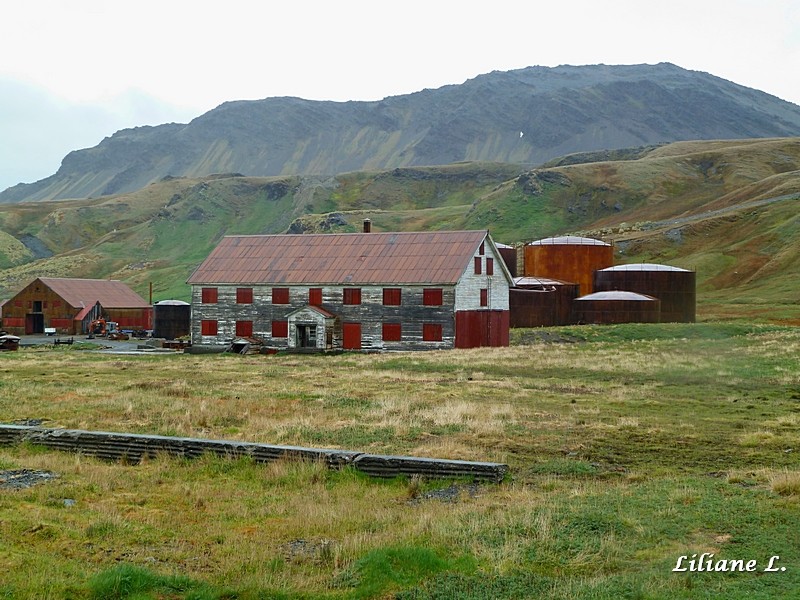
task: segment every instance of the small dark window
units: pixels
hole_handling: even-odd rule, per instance
[[[288,321],[272,321],[272,338],[288,338]]]
[[[443,303],[443,296],[441,288],[424,288],[423,291],[423,305],[430,306],[441,306]]]
[[[253,333],[253,321],[237,321],[235,329],[236,336],[245,337],[251,337]]]
[[[216,320],[201,320],[201,335],[217,335],[218,329],[218,325]]]
[[[345,288],[343,294],[343,304],[348,305],[361,305],[361,288]]]
[[[442,341],[442,324],[423,324],[423,341]]]
[[[383,323],[382,328],[382,337],[383,341],[401,341],[402,335],[402,328],[400,323]]]
[[[237,288],[236,293],[236,300],[237,304],[252,304],[253,300],[253,288]]]
[[[479,255],[483,256],[485,253],[485,242],[483,242],[480,244],[479,251]]]
[[[474,257],[474,272],[477,276],[478,275],[482,273],[482,259],[479,255],[478,257]]]
[[[488,289],[485,288],[480,290],[480,306],[484,307],[488,306]]]
[[[272,288],[272,304],[289,304],[289,288]]]
[[[486,274],[490,276],[494,274],[493,261],[493,259],[487,257],[486,260]]]
[[[387,305],[397,306],[401,305],[401,288],[383,288],[383,305]]]
[[[218,292],[217,288],[202,288],[201,293],[201,302],[204,304],[214,304],[218,302]]]
[[[320,306],[322,303],[322,288],[310,288],[309,291],[308,304],[314,306]]]

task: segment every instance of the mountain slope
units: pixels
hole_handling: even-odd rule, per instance
[[[371,218],[375,231],[487,228],[498,242],[513,243],[570,232],[614,241],[617,262],[662,262],[697,270],[699,317],[744,317],[800,323],[797,282],[800,278],[800,138],[787,139],[685,142],[615,154],[630,160],[596,160],[597,155],[571,156],[553,163],[561,165],[525,171],[514,165],[474,163],[350,173],[331,178],[296,177],[251,178],[231,174],[200,178],[168,178],[135,192],[91,200],[35,202],[0,206],[0,273],[0,298],[9,296],[35,276],[111,277],[124,280],[145,296],[152,281],[156,299],[189,297],[185,280],[223,235],[315,231],[358,231],[363,218]]]
[[[800,107],[761,92],[746,88],[705,73],[688,71],[670,64],[625,66],[539,67],[485,74],[461,84],[370,102],[321,102],[290,98],[229,102],[187,123],[121,130],[95,147],[69,153],[55,175],[32,184],[20,184],[0,193],[0,202],[10,202],[88,197],[133,191],[167,176],[200,177],[217,172],[238,172],[249,176],[330,175],[353,171],[447,164],[459,161],[482,161],[534,165],[569,153],[665,143],[680,140],[779,137],[800,135]]]

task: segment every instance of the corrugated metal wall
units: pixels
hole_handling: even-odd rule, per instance
[[[455,316],[456,332],[455,347],[460,348],[490,347],[509,346],[509,333],[510,311],[479,311],[458,311]]]

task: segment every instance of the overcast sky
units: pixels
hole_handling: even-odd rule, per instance
[[[0,189],[52,175],[68,151],[92,146],[121,128],[175,121],[184,123],[228,100],[289,96],[318,100],[374,100],[462,82],[483,73],[541,65],[629,64],[670,62],[687,69],[704,71],[800,105],[800,3],[796,0],[673,0],[655,3],[644,0],[491,1],[409,0],[398,2],[368,0],[296,0],[292,2],[175,0],[30,0],[2,3],[0,17]]]

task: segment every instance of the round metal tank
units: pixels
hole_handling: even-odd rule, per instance
[[[189,303],[177,300],[165,300],[154,304],[154,326],[153,337],[171,340],[190,335],[190,329],[191,307]]]
[[[573,311],[575,322],[586,324],[648,323],[660,323],[661,302],[658,298],[629,291],[604,291],[590,294],[576,299],[573,303]]]
[[[579,287],[578,283],[573,283],[550,279],[530,277],[516,277],[514,281],[514,286],[509,291],[510,327],[536,327],[566,325],[572,322],[572,301],[579,296]]]
[[[593,292],[593,272],[613,265],[613,246],[597,239],[574,236],[562,236],[547,238],[529,243],[524,246],[524,276],[549,278],[578,283],[580,287],[580,293],[584,295]]]
[[[620,265],[599,270],[594,273],[594,291],[626,290],[655,297],[661,301],[661,322],[671,322],[694,323],[696,318],[696,272],[667,265],[644,263]]]

